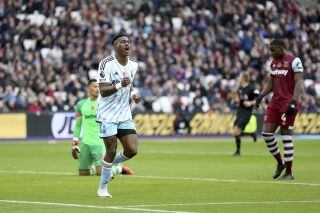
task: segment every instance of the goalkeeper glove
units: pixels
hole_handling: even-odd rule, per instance
[[[286,113],[287,116],[290,116],[296,113],[297,109],[297,101],[295,100],[290,100],[288,103]]]
[[[72,147],[72,155],[75,160],[79,159],[78,158],[78,154],[80,153],[80,149],[78,145],[78,138],[73,138]]]

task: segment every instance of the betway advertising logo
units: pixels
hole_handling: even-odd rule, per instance
[[[283,76],[287,75],[288,71],[289,70],[272,70],[270,73],[270,74],[275,75],[285,75]]]

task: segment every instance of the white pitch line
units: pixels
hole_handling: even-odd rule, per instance
[[[172,177],[158,176],[138,175],[134,175],[130,176],[126,176],[129,178],[135,178],[156,179],[177,180],[200,181],[217,182],[221,182],[242,183],[260,183],[273,184],[294,185],[316,186],[320,186],[320,183],[311,183],[297,182],[277,181],[278,180],[271,181],[267,181],[249,180],[245,180],[225,179],[205,178],[187,177]],[[75,173],[53,172],[49,172],[33,171],[23,171],[17,170],[19,171],[4,170],[0,170],[0,173],[7,173],[28,174],[35,174],[56,175],[60,175],[77,176],[77,174]]]
[[[264,181],[246,180],[222,179],[205,178],[201,178],[183,177],[170,177],[154,176],[136,175],[132,175],[134,176],[130,176],[130,178],[140,178],[155,179],[159,179],[178,180],[185,180],[202,181],[221,182],[226,182],[245,183],[260,183],[275,184],[294,185],[299,185],[316,186],[320,186],[320,184],[316,183],[309,183],[295,182],[277,181]]]
[[[201,152],[196,151],[190,152],[192,151],[141,151],[141,153],[154,154],[163,154],[182,155],[212,155],[227,156],[231,156],[230,152],[205,152],[201,151]],[[266,152],[267,153],[245,153],[244,156],[270,156],[270,153]],[[304,154],[295,154],[295,157],[320,157],[320,155]]]
[[[219,202],[201,203],[185,203],[167,204],[157,204],[151,205],[153,204],[147,205],[130,205],[125,207],[158,207],[177,206],[194,206],[213,205],[234,205],[253,204],[267,204],[265,205],[272,204],[277,204],[296,203],[302,203],[300,204],[307,203],[320,203],[320,200],[308,200],[302,201],[304,200],[300,200],[296,201],[237,201]]]
[[[105,209],[123,210],[132,211],[154,212],[169,213],[191,213],[193,212],[177,211],[161,210],[157,209],[153,209],[139,208],[131,207],[111,206],[101,206],[87,205],[75,204],[63,203],[43,202],[26,201],[14,200],[0,200],[0,202],[5,203],[11,203],[26,204],[45,205],[57,206],[76,207],[88,208]]]
[[[63,175],[72,176],[76,176],[79,174],[75,173],[59,172],[50,172],[34,171],[23,171],[19,170],[15,171],[11,170],[0,170],[0,173],[9,173],[26,174],[37,174],[54,175]]]
[[[37,171],[30,171],[16,170],[18,171],[10,170],[0,170],[0,173],[6,173],[23,174],[35,174],[52,175],[57,175],[74,176],[78,176],[78,174],[77,173],[63,172],[53,172]]]

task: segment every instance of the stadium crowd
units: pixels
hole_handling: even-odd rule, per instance
[[[225,112],[234,111],[236,107],[231,100],[236,90],[236,79],[242,71],[249,73],[257,89],[261,90],[266,81],[270,59],[267,46],[272,37],[283,38],[289,50],[303,61],[306,93],[303,97],[301,111],[306,112],[320,112],[320,6],[309,8],[303,7],[293,0],[262,1],[238,0],[233,1],[215,0],[166,0],[140,1],[140,5],[135,5],[135,1],[81,0],[0,0],[0,112],[26,111],[31,112],[54,111],[73,111],[76,101],[86,96],[86,85],[89,78],[94,78],[100,60],[112,53],[111,38],[120,31],[130,35],[133,49],[132,58],[139,62],[140,69],[136,76],[134,84],[138,87],[143,98],[142,104],[132,106],[136,112],[175,112],[183,110],[187,112]]]

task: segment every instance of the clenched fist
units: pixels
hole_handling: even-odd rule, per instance
[[[135,103],[139,103],[141,100],[141,96],[138,94],[134,94],[133,96],[132,94],[132,99],[133,99]]]
[[[131,82],[129,78],[130,77],[124,77],[121,82],[121,86],[124,87],[128,86]]]

